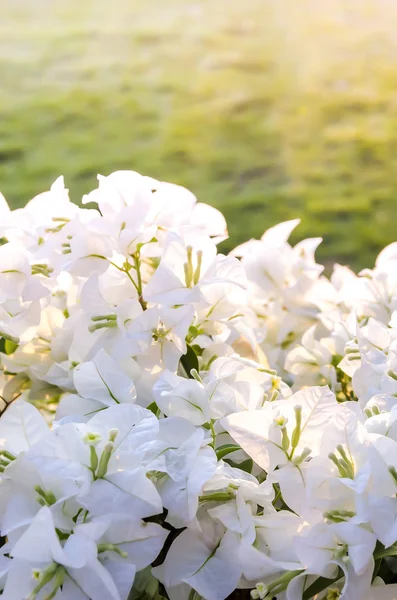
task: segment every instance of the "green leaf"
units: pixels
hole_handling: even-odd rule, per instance
[[[157,404],[154,401],[148,405],[147,408],[149,410],[156,416],[158,416],[160,412],[160,410]]]
[[[241,450],[241,446],[234,444],[225,444],[220,446],[216,449],[216,453],[218,460],[222,459],[225,456],[236,451]]]
[[[128,600],[167,600],[160,594],[159,587],[159,582],[152,574],[151,566],[149,566],[136,574],[133,586],[128,597]]]
[[[181,357],[180,362],[186,373],[189,378],[192,378],[191,373],[191,369],[195,369],[199,372],[199,365],[198,358],[195,352],[191,346],[187,344],[187,352]]]
[[[235,462],[230,459],[226,459],[225,462],[227,462],[231,467],[239,469],[248,473],[252,473],[253,464],[254,464],[252,459],[250,458],[249,458],[244,461],[240,463]]]
[[[191,347],[194,351],[197,357],[198,356],[202,356],[203,352],[203,349],[197,344],[192,344]]]
[[[6,354],[9,355],[13,353],[18,348],[18,344],[10,340],[8,340],[6,339],[4,343],[4,349]]]
[[[374,554],[375,561],[376,560],[383,558],[397,556],[397,543],[396,543],[391,546],[387,548],[386,548],[381,544],[378,542],[375,549]]]
[[[315,596],[340,579],[343,575],[342,571],[339,567],[338,573],[336,577],[331,579],[320,577],[311,585],[303,592],[302,600],[309,600]]]

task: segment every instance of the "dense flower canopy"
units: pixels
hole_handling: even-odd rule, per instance
[[[124,170],[99,178],[99,187],[83,199],[83,208],[70,202],[62,177],[23,208],[12,211],[0,196],[0,390],[2,415],[0,419],[0,583],[4,600],[124,600],[128,599],[223,600],[240,588],[255,600],[363,599],[371,587],[391,582],[397,567],[397,242],[382,250],[374,267],[357,274],[337,264],[328,279],[314,257],[320,239],[307,239],[292,247],[287,240],[299,221],[289,221],[267,230],[260,240],[250,240],[225,257],[216,246],[228,236],[225,220],[218,210],[199,202],[187,189]]]

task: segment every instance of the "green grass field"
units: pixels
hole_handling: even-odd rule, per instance
[[[232,240],[224,250],[252,236],[257,236],[276,222],[299,216],[304,220],[294,237],[324,236],[320,258],[348,263],[357,268],[372,264],[378,249],[397,238],[397,45],[395,31],[397,4],[389,0],[195,0],[33,0],[3,0],[0,16],[0,188],[12,206],[20,206],[33,195],[48,188],[57,175],[64,174],[74,199],[96,186],[96,174],[126,168],[189,186],[201,200],[218,206],[227,216]]]

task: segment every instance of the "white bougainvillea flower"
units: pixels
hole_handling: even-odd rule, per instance
[[[176,308],[155,307],[145,310],[128,328],[128,334],[139,346],[139,364],[148,369],[159,372],[163,369],[176,371],[180,358],[187,352],[186,337],[193,319],[194,309],[190,306],[181,306]]]
[[[223,418],[221,422],[224,428],[258,465],[268,472],[305,454],[318,452],[325,424],[331,419],[337,405],[334,394],[327,388],[315,387],[300,391],[287,399],[265,404],[261,410],[239,413]]]
[[[179,535],[169,550],[164,566],[164,583],[167,589],[185,582],[199,594],[209,600],[216,600],[220,598],[226,598],[236,587],[240,578],[241,574],[237,566],[238,536],[231,531],[226,532],[216,543],[209,547],[199,534],[187,529]]]
[[[0,194],[0,412],[0,512],[0,593],[5,600],[122,600],[144,594],[154,600],[167,594],[170,600],[225,600],[238,588],[255,600],[354,600],[368,595],[373,587],[394,578],[397,537],[397,299],[396,242],[382,250],[373,268],[358,273],[337,264],[329,279],[315,257],[320,238],[305,239],[292,246],[288,239],[300,221],[293,220],[271,227],[259,238],[238,246],[228,257],[217,253],[217,244],[227,236],[226,220],[218,210],[202,204],[185,188],[128,171],[98,177],[98,188],[83,198],[86,209],[71,202],[62,177],[23,208],[12,211]]]
[[[98,559],[98,548],[92,540],[78,533],[72,533],[62,548],[52,521],[51,512],[48,507],[43,507],[30,526],[10,551],[13,560],[9,570],[4,592],[4,597],[12,600],[23,597],[36,597],[44,592],[48,596],[60,595],[60,590],[66,580],[72,580],[66,587],[66,598],[83,597],[111,598],[115,600],[120,600],[120,596],[111,574]],[[72,590],[78,594],[74,597]]]
[[[204,486],[215,472],[217,461],[215,452],[209,444],[210,441],[202,429],[197,429],[187,420],[177,417],[172,417],[161,421],[158,442],[152,447],[151,452],[152,457],[149,466],[164,506],[168,510],[167,521],[176,527],[181,527],[190,522],[194,519],[199,503],[199,497],[203,492]]]
[[[21,244],[17,243],[0,245],[0,303],[8,300],[21,298],[23,302],[30,302],[44,297],[48,295],[48,289],[42,285],[39,277],[32,275],[31,259],[26,250]]]
[[[180,416],[189,420],[195,425],[201,425],[210,421],[210,411],[209,402],[203,384],[193,379],[188,379],[175,375],[169,371],[165,371],[162,376],[156,383],[153,388],[153,395],[158,406],[163,413],[168,416]]]
[[[48,432],[48,426],[41,414],[33,405],[21,398],[12,403],[0,420],[0,446],[1,450],[5,450],[16,456],[23,452],[27,451],[41,440]]]
[[[108,406],[125,402],[130,403],[134,402],[136,395],[134,384],[131,379],[104,350],[100,350],[91,361],[77,365],[73,373],[73,377],[77,392],[83,397],[93,399],[102,405]]]
[[[204,278],[206,273],[216,256],[216,246],[210,239],[199,231],[189,227],[185,233],[170,232],[167,236],[164,243],[164,250],[160,264],[158,268],[145,289],[145,298],[150,301],[168,305],[183,304],[200,301],[199,281]]]

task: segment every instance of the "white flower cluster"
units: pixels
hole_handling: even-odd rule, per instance
[[[83,199],[84,209],[70,202],[62,177],[23,208],[12,211],[0,196],[0,394],[1,398],[0,441],[0,596],[6,600],[224,600],[237,589],[255,600],[357,600],[365,597],[371,587],[392,582],[397,572],[397,243],[387,247],[378,257],[375,268],[358,274],[337,264],[328,280],[313,255],[321,239],[308,239],[292,247],[287,241],[298,220],[282,223],[224,256],[217,253],[217,244],[227,237],[226,221],[217,210],[201,203],[186,189],[123,170],[99,179],[99,187]]]

